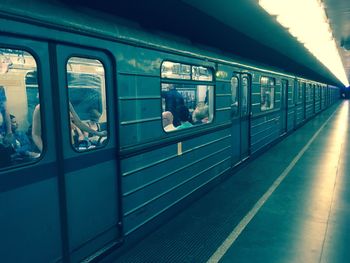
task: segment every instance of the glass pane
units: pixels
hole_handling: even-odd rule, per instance
[[[303,96],[303,83],[299,83],[298,86],[298,102],[302,102]]]
[[[294,104],[295,103],[294,98],[294,85],[290,86],[289,85],[288,90],[290,95],[291,103]]]
[[[212,81],[213,79],[213,74],[211,69],[205,67],[197,66],[192,66],[192,79],[195,80]]]
[[[69,99],[69,103],[71,138],[71,143],[75,150],[82,151],[104,145],[107,141],[107,116],[106,109],[105,86],[105,71],[101,62],[97,60],[83,58],[73,57],[69,59],[67,66],[67,79]]]
[[[239,104],[238,99],[238,93],[239,81],[237,77],[232,77],[231,80],[231,104],[232,114],[233,116],[237,116],[238,114],[238,108]]]
[[[4,48],[0,48],[0,147],[0,168],[2,168],[33,161],[40,156],[43,148],[43,144],[41,134],[41,121],[37,75],[37,65],[33,56],[29,53],[22,50]]]
[[[269,110],[274,108],[275,83],[275,79],[266,77],[261,77],[261,109],[262,111]]]
[[[202,124],[210,123],[213,118],[213,105],[214,87],[206,85],[180,84],[171,84],[163,83],[161,95],[162,97],[162,113],[163,129],[167,132],[188,128]]]
[[[247,77],[243,77],[242,80],[242,88],[241,105],[242,109],[241,110],[242,114],[247,115],[248,113],[248,89],[249,81]]]
[[[186,79],[190,80],[191,78],[191,66],[189,65],[178,63],[168,61],[164,61],[162,64],[161,71],[161,76],[162,78],[181,79]]]
[[[274,100],[275,92],[275,88],[274,86],[270,88],[270,92],[269,97],[270,95],[269,103],[270,101],[270,105],[269,109],[273,109],[274,107]]]

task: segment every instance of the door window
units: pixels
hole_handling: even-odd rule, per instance
[[[106,93],[105,92],[105,72],[103,64],[99,60],[79,57],[71,57],[67,63],[67,83],[69,99],[70,131],[71,144],[75,150],[83,151],[103,146],[108,140],[107,128]]]
[[[43,148],[40,107],[39,102],[39,93],[37,73],[37,63],[34,57],[28,52],[23,50],[7,48],[0,48],[0,142],[0,168],[2,168],[34,161],[41,155]]]
[[[248,102],[248,94],[249,84],[249,80],[247,76],[244,76],[242,79],[242,88],[241,105],[241,109],[242,115],[246,115],[249,114],[248,109],[249,111]]]
[[[237,116],[238,114],[238,105],[239,107],[238,95],[239,81],[238,77],[235,76],[231,78],[231,94],[232,94],[231,98],[231,102],[232,116]]]
[[[270,77],[261,77],[260,83],[261,85],[261,111],[263,111],[270,110],[274,108],[275,90],[275,79]]]

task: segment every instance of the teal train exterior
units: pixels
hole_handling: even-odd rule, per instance
[[[154,35],[129,22],[96,12],[86,12],[73,10],[52,1],[17,1],[0,2],[0,47],[1,69],[0,84],[7,97],[3,104],[2,124],[6,126],[8,113],[16,116],[18,125],[17,132],[25,133],[31,141],[25,153],[19,152],[20,140],[15,141],[7,130],[1,132],[0,204],[0,261],[8,262],[87,262],[102,258],[113,250],[124,249],[169,219],[226,177],[231,175],[240,164],[260,154],[273,144],[337,101],[339,97],[338,87],[292,75],[277,69],[243,61],[222,53],[195,46],[185,40],[170,36]],[[163,112],[178,113],[169,107],[162,94],[170,91],[174,86],[183,99],[181,105],[187,108],[187,128],[167,130],[164,125]],[[87,124],[94,128],[96,132],[86,129]],[[97,111],[97,119],[90,116]],[[200,120],[197,114],[200,110],[202,115]]]

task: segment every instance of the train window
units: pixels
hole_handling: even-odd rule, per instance
[[[288,91],[290,95],[290,99],[292,105],[293,104],[295,103],[294,98],[294,85],[289,85],[288,87]]]
[[[214,109],[214,87],[211,82],[213,79],[213,73],[212,69],[206,67],[190,65],[166,61],[162,63],[161,72],[161,76],[163,79],[161,86],[162,108],[162,119],[164,131],[169,132],[186,128],[190,128],[195,126],[212,122]],[[166,81],[167,78],[178,79],[176,82]],[[201,81],[201,83],[197,83],[195,82]]]
[[[231,104],[232,114],[233,116],[237,116],[238,114],[238,108],[239,104],[238,99],[238,93],[239,81],[238,77],[235,77],[235,76],[231,78],[231,91],[232,97]]]
[[[248,89],[249,81],[247,77],[243,77],[242,80],[242,87],[241,104],[241,110],[242,114],[247,115],[248,113]]]
[[[311,84],[310,83],[307,87],[307,92],[306,99],[308,102],[312,101],[313,91],[313,85]]]
[[[37,77],[37,66],[35,58],[29,53],[23,50],[4,48],[0,48],[0,107],[1,111],[0,118],[0,168],[9,167],[35,161],[41,154],[43,148],[41,134],[41,123],[39,103],[39,93]]]
[[[299,81],[298,86],[298,101],[299,103],[302,102],[303,98],[303,86],[305,86],[305,83],[300,83]]]
[[[195,80],[212,81],[213,79],[213,73],[211,69],[206,67],[198,66],[193,66],[185,64],[167,61],[162,62],[161,74],[162,78],[180,79]]]
[[[79,151],[83,151],[103,146],[107,141],[107,121],[105,83],[105,71],[103,65],[99,60],[76,57],[71,57],[67,63],[67,83],[69,99],[70,126],[71,132],[71,143],[74,149]]]
[[[186,79],[190,80],[191,78],[191,66],[189,65],[178,63],[167,61],[166,61],[162,63],[161,72],[161,76],[162,78],[181,79]]]
[[[260,83],[261,85],[261,110],[263,111],[270,110],[274,108],[275,86],[275,80],[274,78],[266,77],[261,77]]]
[[[213,79],[213,73],[211,69],[209,68],[198,66],[192,66],[192,79],[195,80],[199,80],[212,81]]]

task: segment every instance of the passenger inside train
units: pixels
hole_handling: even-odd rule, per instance
[[[169,85],[167,89],[162,89],[162,93],[161,94],[165,101],[165,111],[168,111],[172,113],[173,117],[173,123],[175,127],[179,126],[181,123],[178,115],[177,108],[184,104],[184,99],[182,95],[177,91],[176,86],[177,85]]]
[[[190,120],[190,116],[189,111],[187,107],[183,105],[177,107],[177,113],[181,124],[175,128],[177,129],[177,130],[191,127],[194,125],[188,120]]]
[[[175,130],[176,128],[173,124],[173,114],[169,111],[165,111],[162,113],[162,117],[163,129],[168,132],[169,131]]]
[[[172,131],[175,129],[164,128],[164,122],[168,117],[170,112],[173,116],[173,125],[177,130],[185,128],[190,128],[202,124],[211,123],[213,116],[213,86],[208,83],[213,80],[213,74],[210,68],[165,61],[162,65],[162,72],[161,76],[164,81],[161,86],[163,129],[167,132]],[[207,81],[208,85],[199,84],[197,81],[203,82]],[[177,83],[172,83],[173,78]]]
[[[198,103],[195,109],[192,114],[192,123],[196,125],[196,124],[200,124],[207,123],[209,118],[209,111],[208,106],[203,103],[205,102],[202,102]]]
[[[70,101],[69,104],[71,130],[74,135],[71,140],[71,144],[75,150],[82,151],[104,145],[107,139],[107,132],[104,125],[107,121],[105,96],[104,69],[102,63],[96,60],[75,57],[71,57],[67,63],[68,93]]]

